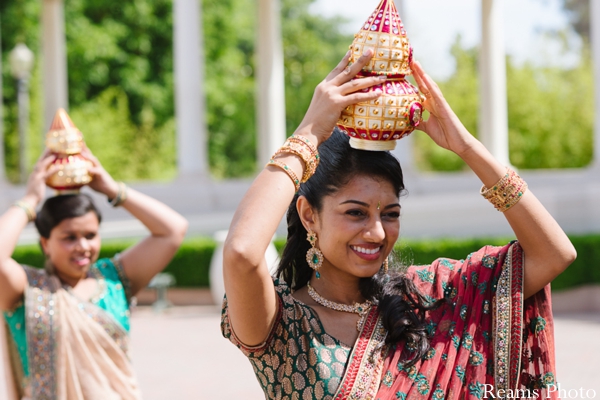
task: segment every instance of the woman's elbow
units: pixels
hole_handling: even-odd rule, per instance
[[[223,253],[224,268],[227,269],[242,268],[246,270],[254,267],[258,268],[260,264],[261,259],[256,256],[255,245],[246,241],[228,237],[224,244]]]
[[[176,220],[172,222],[170,233],[170,237],[173,244],[178,248],[180,247],[184,240],[188,230],[189,224],[188,220],[183,217],[181,217]]]
[[[564,266],[563,271],[565,270],[576,260],[577,256],[577,251],[574,246],[571,243],[568,248],[563,251],[563,264]]]

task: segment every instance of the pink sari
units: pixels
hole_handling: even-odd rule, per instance
[[[390,348],[384,345],[385,333],[376,309],[372,310],[351,355],[335,399],[439,399],[530,398],[539,397],[556,399],[553,330],[549,286],[523,302],[523,253],[517,242],[503,247],[486,247],[460,261],[438,259],[431,266],[411,267],[407,272],[431,301],[444,298],[449,301],[437,309],[428,313],[428,333],[430,337],[431,349],[424,358],[411,367],[406,367],[406,360],[411,358],[410,344],[400,343]]]

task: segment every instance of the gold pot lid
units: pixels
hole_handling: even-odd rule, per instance
[[[78,154],[82,151],[84,144],[83,136],[82,134],[72,121],[67,113],[64,109],[60,108],[56,113],[50,128],[46,135],[45,146],[54,153],[64,155]]]
[[[397,75],[408,75],[412,73],[410,66],[413,55],[413,51],[408,39],[406,31],[393,1],[389,0],[382,0],[356,35],[351,47],[350,64],[354,63],[367,49],[373,49],[373,56],[369,64],[363,68],[363,71],[371,74],[392,76]]]

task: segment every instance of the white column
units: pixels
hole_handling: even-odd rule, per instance
[[[203,84],[204,80],[202,28],[200,0],[174,0],[173,7],[174,46],[175,111],[177,126],[177,152],[179,173],[182,175],[199,174],[208,176],[206,118]]]
[[[410,174],[416,171],[414,161],[414,133],[398,141],[396,148],[392,152],[400,162],[404,175]],[[407,17],[406,5],[404,0],[394,0],[394,3],[398,11],[400,17],[407,31],[409,41],[411,36],[411,31],[409,28],[409,24]]]
[[[43,0],[42,15],[42,46],[43,68],[44,104],[44,130],[48,129],[58,108],[63,108],[68,109],[68,92],[67,69],[66,44],[64,21],[64,9],[63,0]]]
[[[480,56],[480,102],[479,137],[488,150],[503,164],[510,166],[508,146],[508,119],[506,85],[506,79],[505,48],[503,30],[503,0],[482,0],[482,38]]]
[[[591,37],[592,53],[593,59],[595,95],[594,147],[593,160],[593,165],[600,168],[600,2],[596,0],[590,0],[590,15]]]
[[[257,96],[258,148],[258,164],[261,169],[270,157],[283,143],[286,137],[284,64],[281,34],[279,0],[258,0],[258,6],[257,71]]]

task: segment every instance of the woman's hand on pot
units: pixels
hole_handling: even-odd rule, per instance
[[[52,165],[53,161],[57,158],[47,148],[41,155],[28,178],[26,193],[24,200],[30,203],[34,208],[45,198],[46,185],[46,181],[51,175],[57,171],[56,166]]]
[[[107,171],[102,166],[98,159],[90,151],[87,147],[83,149],[81,154],[84,158],[91,162],[92,166],[88,171],[92,177],[92,181],[87,185],[92,189],[105,195],[110,199],[116,198],[119,189],[117,183]]]
[[[437,84],[427,75],[418,61],[414,61],[411,65],[412,70],[420,91],[422,92],[426,99],[423,106],[430,114],[428,119],[422,121],[418,128],[428,134],[436,144],[443,148],[452,151],[460,156],[469,150],[477,140],[470,134],[456,115],[447,102]]]
[[[295,133],[306,136],[318,145],[327,139],[331,134],[343,110],[348,106],[352,104],[374,100],[381,95],[381,91],[362,91],[374,85],[380,84],[385,81],[386,76],[353,79],[371,59],[374,52],[368,48],[363,55],[353,64],[349,66],[350,51],[330,73],[315,89],[309,108]]]

